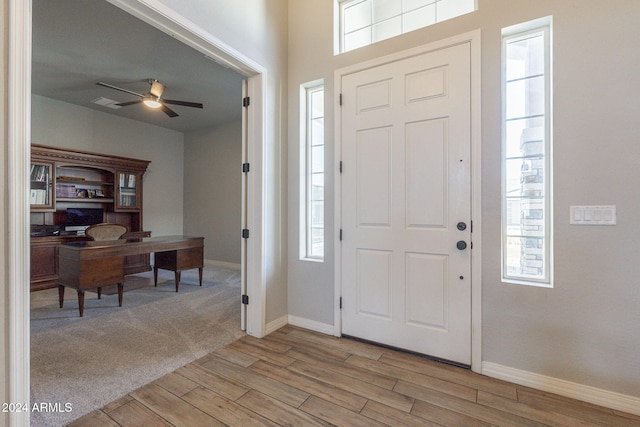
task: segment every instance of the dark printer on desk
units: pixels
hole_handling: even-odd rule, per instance
[[[35,225],[33,223],[30,227],[30,237],[34,237],[55,236],[60,235],[61,230],[60,226],[56,225],[44,225],[46,224],[39,225]]]

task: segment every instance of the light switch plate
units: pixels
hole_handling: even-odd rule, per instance
[[[617,218],[616,213],[616,205],[600,205],[596,206],[570,206],[570,224],[577,225],[616,225]]]

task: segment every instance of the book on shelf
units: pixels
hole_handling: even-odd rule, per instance
[[[133,207],[131,206],[136,206],[136,196],[134,195],[125,194],[121,194],[120,198],[120,202],[121,206],[128,206]]]
[[[49,170],[49,166],[45,165],[32,164],[31,166],[30,177],[31,181],[35,181],[44,182],[48,180]]]
[[[42,205],[46,204],[47,200],[47,191],[43,189],[31,189],[30,196],[30,204],[35,205]]]
[[[136,184],[136,179],[135,174],[128,174],[122,173],[119,178],[120,184],[120,188],[135,188]]]
[[[82,177],[77,177],[60,175],[55,178],[60,181],[82,182],[84,182],[86,179]]]
[[[56,186],[56,193],[57,197],[62,198],[75,198],[76,196],[76,186],[73,184],[65,184],[57,183]]]

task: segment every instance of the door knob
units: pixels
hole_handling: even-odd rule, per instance
[[[456,245],[458,250],[463,250],[467,248],[467,243],[465,241],[461,240],[462,241],[458,241]]]

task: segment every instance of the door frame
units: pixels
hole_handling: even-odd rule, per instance
[[[27,285],[30,281],[30,263],[28,177],[30,162],[31,114],[32,9],[31,0],[8,0],[8,39],[6,160],[8,164],[7,179],[7,228],[9,232],[6,240],[7,260],[7,305],[9,309],[7,321],[7,402],[30,402],[30,291]],[[252,237],[246,243],[246,255],[242,258],[244,276],[242,280],[253,303],[247,307],[247,334],[261,338],[266,334],[266,275],[265,258],[262,250],[264,239],[264,191],[266,120],[266,93],[267,69],[221,41],[214,36],[156,0],[106,0],[112,4],[241,74],[247,78],[247,95],[251,97],[251,106],[243,116],[243,130],[246,134],[246,148],[243,152],[243,162],[252,163],[251,173],[246,177],[246,221],[243,227],[252,229]],[[29,425],[29,412],[14,412],[9,414],[9,425]]]
[[[471,203],[472,235],[473,248],[471,252],[471,369],[475,372],[481,373],[482,305],[482,273],[481,238],[482,234],[481,197],[481,72],[481,33],[479,29],[467,33],[388,55],[336,70],[334,74],[334,98],[339,101],[342,90],[342,78],[347,75],[360,72],[372,68],[452,46],[466,43],[470,43],[471,69]],[[335,197],[334,221],[338,233],[342,226],[342,183],[339,169],[342,147],[342,111],[338,105],[335,110],[335,126],[334,131],[336,176],[334,187]],[[342,290],[342,249],[340,239],[336,237],[334,251],[335,261],[334,292],[334,336],[342,336],[342,319],[340,305]]]

